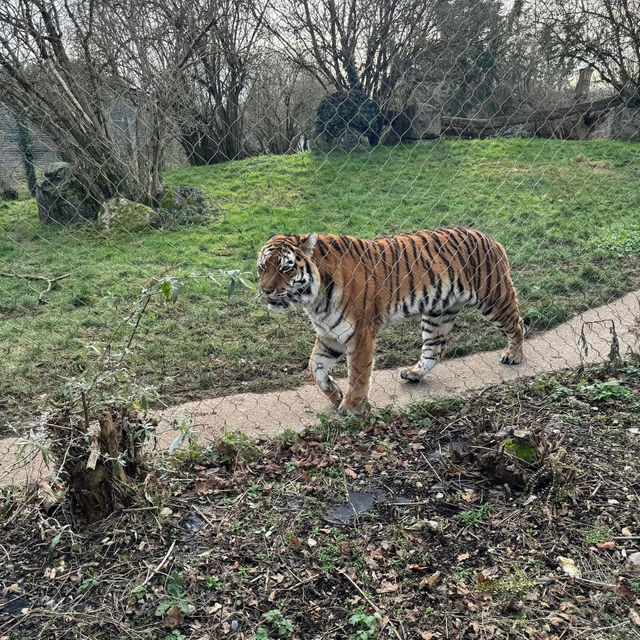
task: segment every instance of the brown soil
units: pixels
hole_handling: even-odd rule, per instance
[[[156,460],[137,501],[90,529],[76,524],[64,505],[44,507],[51,499],[6,489],[0,504],[0,554],[4,557],[0,583],[0,638],[155,638],[159,639],[282,638],[293,640],[445,639],[480,638],[627,640],[640,637],[640,399],[640,362],[615,368],[601,367],[536,378],[486,390],[463,401],[424,402],[400,411],[385,410],[365,420],[325,421],[314,430],[257,444],[233,434],[208,446],[194,441],[184,444],[176,457]],[[327,520],[331,507],[373,494],[377,503],[345,524]]]

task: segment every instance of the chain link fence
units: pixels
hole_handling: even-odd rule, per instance
[[[450,335],[443,359],[419,386],[407,384],[399,375],[422,351],[420,314],[385,327],[379,335],[369,399],[375,408],[464,393],[502,382],[623,356],[637,347],[640,279],[640,89],[636,3],[602,0],[600,10],[559,2],[496,2],[488,0],[353,2],[196,1],[192,2],[9,0],[0,12],[0,485],[40,478],[51,459],[50,424],[62,413],[75,416],[90,432],[105,406],[129,405],[144,413],[157,434],[156,447],[164,451],[195,434],[205,443],[226,430],[266,435],[315,423],[319,413],[333,410],[307,370],[315,335],[309,320],[298,308],[275,316],[258,295],[257,255],[271,235],[325,233],[368,239],[451,225],[481,230],[505,246],[523,315],[532,321],[522,364],[509,368],[498,361],[506,340],[479,312],[464,310]],[[344,363],[335,369],[338,384],[346,388]]]

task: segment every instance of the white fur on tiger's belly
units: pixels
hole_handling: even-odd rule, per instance
[[[306,309],[305,310],[316,332],[319,336],[328,338],[336,341],[344,345],[353,334],[354,330],[353,324],[346,319],[340,320],[340,311],[331,309],[326,313],[315,314]]]

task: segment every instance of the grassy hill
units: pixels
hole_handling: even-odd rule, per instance
[[[169,267],[184,286],[177,305],[153,305],[140,323],[141,335],[129,364],[138,381],[157,386],[166,402],[217,394],[291,387],[307,379],[306,364],[314,336],[306,319],[299,311],[283,316],[269,316],[253,292],[239,291],[228,299],[224,288],[203,277],[208,271],[236,268],[253,272],[257,250],[271,234],[314,230],[368,236],[455,224],[477,227],[495,236],[508,249],[524,312],[540,331],[564,320],[572,313],[604,302],[638,286],[640,253],[640,145],[607,141],[580,142],[495,139],[373,149],[372,153],[262,157],[217,166],[168,171],[167,184],[202,186],[221,213],[214,220],[198,225],[105,236],[94,231],[40,225],[33,201],[0,204],[0,272],[27,275],[68,276],[37,302],[46,283],[0,275],[0,422],[12,423],[52,397],[59,397],[66,378],[93,366],[97,357],[89,345],[102,345],[111,340],[118,349],[131,329],[124,321],[140,291]],[[377,367],[411,364],[418,356],[421,338],[416,323],[411,321],[386,329],[379,343]],[[502,344],[500,335],[472,314],[461,319],[449,356]]]

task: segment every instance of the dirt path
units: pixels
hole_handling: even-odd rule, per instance
[[[381,370],[374,373],[370,397],[373,404],[378,407],[389,405],[403,406],[422,399],[461,395],[503,382],[576,366],[582,362],[593,363],[605,361],[610,353],[613,335],[611,329],[613,320],[621,354],[630,349],[638,351],[638,321],[640,317],[640,291],[634,291],[608,304],[577,315],[567,322],[525,341],[525,363],[514,367],[499,364],[499,351],[480,353],[439,363],[430,375],[420,385],[409,385],[399,378],[399,369]],[[166,448],[178,434],[176,425],[189,419],[202,444],[212,440],[225,428],[256,436],[272,436],[287,428],[299,430],[317,421],[317,413],[331,409],[323,396],[312,384],[291,390],[261,394],[249,393],[204,399],[175,406],[159,413],[159,447]],[[37,459],[27,466],[15,464],[18,439],[8,438],[0,441],[0,486],[17,483],[41,475],[42,462]],[[587,351],[580,345],[581,331],[586,339]],[[408,354],[408,365],[414,354]]]

